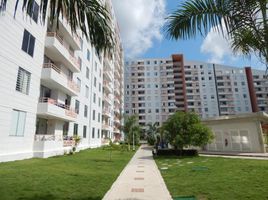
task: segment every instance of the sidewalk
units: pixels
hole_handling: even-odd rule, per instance
[[[199,154],[201,156],[219,157],[234,158],[251,159],[268,160],[268,153],[248,153],[230,152],[216,152],[200,151]]]
[[[125,168],[109,190],[104,197],[103,200],[172,200],[168,190],[167,189],[163,179],[152,156],[151,148],[147,147],[146,145],[142,145]]]

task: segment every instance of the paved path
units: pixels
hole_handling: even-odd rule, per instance
[[[150,148],[143,144],[136,153],[109,190],[104,197],[103,200],[170,200],[172,199],[167,189],[163,179],[152,156],[151,148]]]

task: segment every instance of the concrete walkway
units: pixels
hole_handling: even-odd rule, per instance
[[[152,156],[151,148],[147,147],[146,145],[142,145],[125,168],[109,190],[104,197],[103,200],[170,200],[172,199],[167,189],[163,179]]]

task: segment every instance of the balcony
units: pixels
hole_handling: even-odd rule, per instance
[[[102,110],[102,115],[109,117],[111,117],[111,111],[109,109],[105,108]]]
[[[104,76],[110,81],[114,80],[113,79],[113,77],[111,71],[107,70],[104,70]]]
[[[102,125],[102,129],[105,130],[110,131],[111,129],[111,128],[107,123],[103,123]]]
[[[66,18],[67,17],[59,17],[58,30],[64,37],[68,42],[74,50],[80,50],[81,48],[80,43],[81,45],[79,37],[74,33],[73,33],[69,24]]]
[[[63,144],[63,140],[62,135],[48,134],[44,135],[36,134],[35,137],[34,145],[33,146],[34,152],[34,156],[37,157],[45,158],[51,156],[61,155],[64,153]]]
[[[61,70],[60,67],[57,66],[51,63],[47,63],[43,64],[43,67],[41,75],[41,84],[51,89],[59,90],[71,96],[77,96],[80,90],[80,89],[76,83],[68,78]]]
[[[48,32],[46,37],[45,46],[45,53],[48,57],[56,62],[60,62],[64,64],[66,66],[73,72],[80,72],[80,66],[77,58],[74,57],[74,53],[70,50],[70,46],[58,35],[54,32]]]
[[[110,99],[108,95],[104,95],[103,97],[104,101],[105,101],[109,104],[112,105],[112,102],[111,97]]]
[[[53,99],[44,97],[42,98],[40,98],[37,109],[37,115],[43,117],[47,119],[57,119],[70,122],[75,120],[77,116],[73,109],[72,109],[68,106],[60,103]]]
[[[103,84],[104,89],[110,93],[112,93],[111,83],[107,81],[104,81]]]
[[[120,124],[120,120],[116,117],[115,116],[114,121],[115,123]]]
[[[115,69],[114,74],[117,79],[121,79],[121,78],[120,74],[118,70],[116,70]]]
[[[120,110],[118,106],[117,105],[114,109],[115,114],[116,113],[119,113],[120,115]]]
[[[114,128],[113,131],[115,133],[120,133],[120,130],[118,128]]]

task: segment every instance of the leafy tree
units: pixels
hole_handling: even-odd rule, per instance
[[[268,0],[188,0],[181,4],[179,8],[167,18],[166,30],[167,36],[173,39],[187,39],[196,37],[197,34],[206,35],[212,28],[230,39],[234,53],[241,52],[245,55],[249,56],[254,52],[264,64],[268,67]],[[225,27],[227,33],[224,32]]]
[[[129,116],[125,116],[124,122],[124,126],[122,128],[125,135],[125,140],[128,142],[129,148],[130,151],[130,144],[133,144],[133,135],[134,137],[134,143],[137,144],[139,143],[141,128],[139,124],[138,123],[138,119],[136,115],[133,115]]]
[[[147,141],[150,145],[154,145],[155,141],[156,143],[156,138],[159,131],[158,123],[156,121],[153,125],[152,123],[147,124],[148,129],[146,130],[147,136]]]
[[[168,118],[168,119],[163,125],[161,129],[165,131],[166,137],[170,144],[174,146],[175,149],[179,149],[182,150],[184,146],[185,147],[190,146],[203,146],[210,142],[213,138],[213,136],[212,132],[209,128],[202,124],[200,120],[198,115],[194,113],[176,112]]]
[[[73,32],[76,33],[77,29],[80,29],[95,47],[98,51],[101,50],[109,50],[113,45],[113,32],[110,25],[110,15],[108,11],[105,6],[98,0],[40,0],[40,6],[39,13],[43,22],[46,20],[47,14],[49,14],[49,19],[53,24],[56,19],[57,24],[60,17],[65,16],[70,25]],[[33,7],[34,0],[22,0],[22,10],[30,13]],[[0,0],[0,12],[4,12],[7,4],[10,0]],[[16,0],[16,5],[14,9],[14,17],[16,12],[18,4],[21,1]]]

